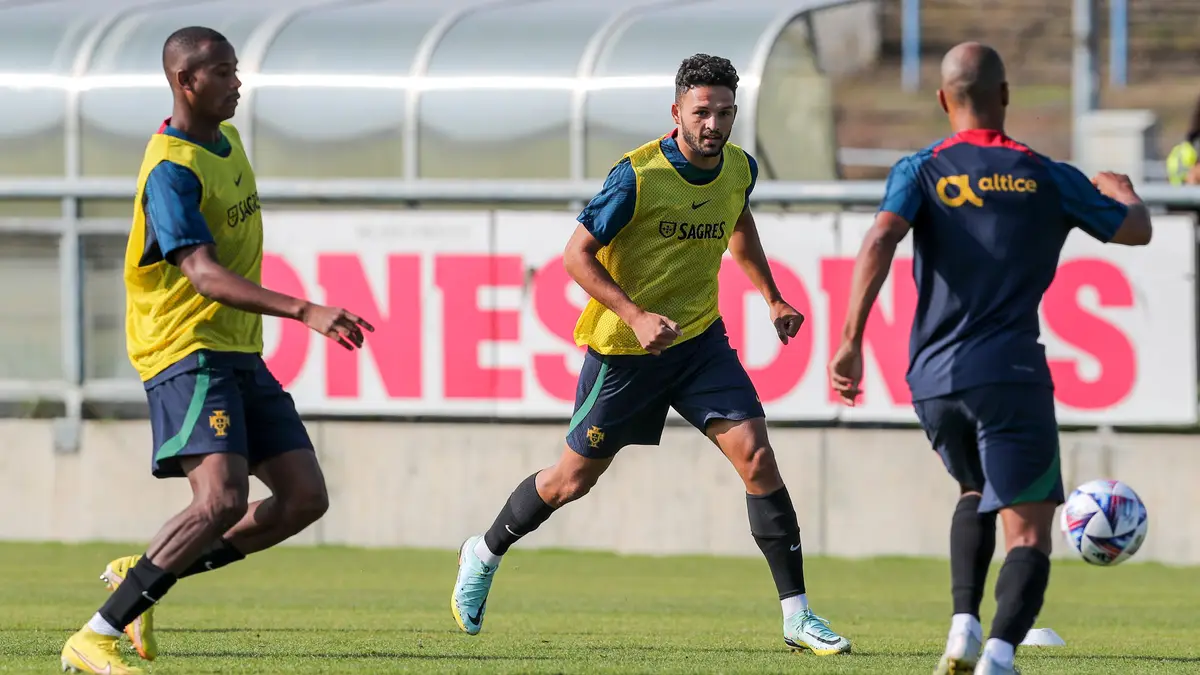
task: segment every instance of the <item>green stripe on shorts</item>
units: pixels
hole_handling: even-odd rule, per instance
[[[155,460],[160,461],[178,455],[186,446],[203,410],[210,386],[210,374],[204,354],[200,353],[199,358],[199,368],[192,397],[181,428],[177,434],[166,441],[158,450],[155,455]]]
[[[607,363],[602,363],[592,388],[588,396],[573,416],[569,424],[568,434],[574,431],[583,421],[593,408],[600,394],[609,366]]]
[[[1054,459],[1046,471],[1035,481],[1015,497],[1010,505],[1047,501],[1061,478],[1060,449],[1056,446]]]

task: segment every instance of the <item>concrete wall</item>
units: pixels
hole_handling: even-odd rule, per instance
[[[333,503],[328,515],[292,543],[454,548],[468,535],[485,529],[513,487],[525,476],[554,460],[561,448],[560,426],[360,423],[313,423],[309,428],[319,446]],[[878,431],[774,429],[772,437],[801,521],[806,551],[839,556],[945,555],[956,489],[919,431]],[[152,479],[148,472],[150,433],[145,422],[90,422],[84,428],[82,450],[74,455],[55,455],[49,421],[0,420],[0,540],[144,541],[191,497],[185,481]],[[627,448],[590,496],[565,508],[521,545],[533,547],[562,547],[657,554],[688,553],[759,555],[749,535],[741,482],[717,450],[690,428],[668,428],[661,448]],[[1111,475],[1127,482],[1145,499],[1150,515],[1150,536],[1136,560],[1200,564],[1200,496],[1191,491],[1200,475],[1200,455],[1195,437],[1166,435],[1099,436],[1083,433],[1063,435],[1063,466],[1068,486]],[[263,496],[265,489],[255,482],[252,496]]]

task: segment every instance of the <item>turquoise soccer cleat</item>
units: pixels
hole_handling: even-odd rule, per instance
[[[476,544],[483,538],[479,535],[467,539],[460,549],[458,574],[451,598],[451,607],[453,615],[460,629],[471,635],[477,635],[481,629],[488,596],[495,573],[499,565],[491,566],[484,564],[474,551]]]
[[[784,621],[784,642],[795,651],[810,651],[817,656],[825,656],[848,653],[852,650],[850,641],[834,632],[829,626],[827,621],[808,610],[804,610],[789,617]]]

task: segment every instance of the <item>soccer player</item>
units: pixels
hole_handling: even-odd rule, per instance
[[[108,675],[143,672],[124,661],[118,650],[119,636],[126,631],[142,659],[153,660],[156,655],[151,609],[180,578],[216,569],[286,540],[322,516],[327,507],[326,487],[311,441],[290,397],[267,369],[262,358],[262,314],[295,319],[349,349],[361,347],[367,323],[342,309],[322,306],[267,290],[260,285],[264,235],[255,178],[236,129],[226,121],[235,115],[240,84],[234,48],[219,32],[194,26],[173,33],[164,44],[163,63],[174,97],[173,114],[148,143],[139,177],[135,212],[125,258],[127,344],[130,360],[143,379],[148,398],[153,439],[152,472],[157,478],[187,477],[193,491],[192,503],[162,528],[143,554],[114,560],[102,575],[114,592],[85,626],[68,640],[61,653],[62,668]],[[257,476],[271,491],[272,497],[247,506],[250,474]]]
[[[955,134],[898,162],[891,171],[880,210],[858,253],[842,344],[829,365],[831,384],[849,406],[856,402],[862,373],[862,339],[869,312],[888,273],[897,244],[912,230],[914,238],[914,274],[919,296],[911,337],[908,379],[917,416],[931,443],[961,490],[950,531],[953,614],[946,651],[935,673],[1015,674],[1014,653],[1041,609],[1049,578],[1053,514],[1064,498],[1052,380],[1039,334],[1038,304],[1054,277],[1063,244],[1074,227],[1103,242],[1142,246],[1151,240],[1151,218],[1126,177],[1102,172],[1092,183],[1075,169],[1042,156],[1004,135],[1004,124],[1009,95],[1002,59],[992,48],[964,42],[944,57],[939,101]],[[995,542],[997,511],[1002,521],[1008,551],[996,585],[997,610],[985,648],[978,614]]]
[[[567,272],[591,296],[575,328],[576,343],[588,347],[578,383],[575,410],[566,435],[566,448],[554,466],[536,472],[518,485],[486,534],[471,537],[462,545],[450,607],[461,630],[473,635],[481,630],[487,598],[502,557],[520,538],[534,531],[558,509],[588,493],[624,445],[658,445],[669,408],[674,408],[723,452],[744,481],[751,532],[767,560],[782,602],[784,639],[789,646],[825,655],[849,652],[851,645],[808,608],[797,517],[768,440],[764,412],[753,385],[728,340],[718,308],[718,272],[727,249],[767,301],[777,334],[784,345],[798,332],[804,318],[784,301],[772,277],[748,203],[758,172],[754,159],[728,140],[736,117],[737,73],[729,60],[700,53],[684,60],[677,73],[673,132],[630,151],[612,168],[600,193],[584,208],[563,256]]]

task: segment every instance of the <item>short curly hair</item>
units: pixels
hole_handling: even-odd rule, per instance
[[[722,86],[728,88],[736,93],[739,77],[736,70],[730,61],[726,58],[700,53],[684,59],[679,67],[675,80],[676,96],[677,100],[692,88],[704,86]]]

